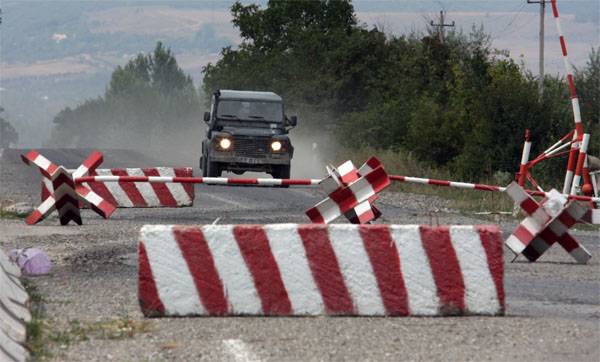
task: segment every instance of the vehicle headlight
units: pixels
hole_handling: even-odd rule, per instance
[[[273,151],[280,151],[282,148],[282,143],[279,141],[274,141],[271,143],[271,147]]]
[[[226,150],[230,148],[232,144],[231,140],[227,138],[222,138],[219,142],[219,144],[220,148]]]

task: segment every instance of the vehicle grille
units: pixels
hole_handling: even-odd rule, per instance
[[[253,157],[262,158],[266,157],[269,153],[269,140],[267,139],[256,138],[248,137],[236,136],[234,139],[234,148],[236,155],[246,157]]]

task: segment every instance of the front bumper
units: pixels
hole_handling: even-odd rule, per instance
[[[212,152],[209,157],[210,162],[216,162],[228,164],[253,165],[289,165],[291,161],[291,156],[287,153],[274,155],[270,155],[263,157],[252,157],[238,156],[233,153],[223,152]]]

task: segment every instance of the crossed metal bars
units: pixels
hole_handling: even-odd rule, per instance
[[[76,184],[74,180],[79,177],[85,176],[90,172],[96,169],[103,161],[103,155],[97,151],[92,152],[76,170],[71,174],[64,167],[56,165],[40,154],[33,150],[21,156],[22,160],[28,165],[36,167],[44,177],[52,181],[54,192],[27,217],[25,221],[29,225],[36,224],[48,216],[53,210],[58,210],[61,225],[66,225],[70,220],[80,225],[82,224],[79,209],[79,200],[89,205],[91,209],[106,219],[115,211],[116,207],[105,200],[89,188],[81,184]]]
[[[530,261],[535,261],[557,241],[579,264],[586,264],[592,255],[567,231],[576,223],[585,220],[591,212],[573,200],[569,200],[554,189],[539,203],[534,199],[521,187],[515,181],[507,187],[506,192],[520,207],[527,216],[518,226],[505,242],[508,248],[517,255],[522,254]]]

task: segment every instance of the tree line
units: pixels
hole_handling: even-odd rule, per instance
[[[359,24],[351,2],[330,0],[310,1],[270,0],[265,7],[237,2],[231,8],[234,26],[239,30],[242,41],[237,47],[224,47],[218,61],[205,66],[201,92],[195,90],[190,78],[179,68],[173,54],[160,43],[151,54],[141,55],[115,70],[104,96],[87,101],[74,109],[66,108],[55,117],[52,144],[78,147],[99,144],[118,147],[127,144],[165,143],[177,145],[177,133],[168,138],[169,129],[186,129],[201,124],[201,112],[214,89],[270,90],[283,95],[290,113],[298,113],[302,123],[299,129],[310,130],[309,136],[320,137],[324,134],[344,147],[365,147],[409,153],[426,165],[451,171],[458,178],[474,180],[500,172],[514,172],[519,162],[525,128],[531,129],[534,140],[534,153],[553,143],[574,127],[566,82],[561,76],[545,76],[543,96],[539,96],[537,78],[505,53],[492,48],[489,36],[480,28],[473,28],[469,33],[450,32],[442,42],[434,31],[396,36]],[[600,146],[600,51],[592,49],[586,67],[576,70],[575,81],[580,98],[584,125],[593,135],[590,152],[598,154]],[[558,180],[564,169],[564,159],[541,165],[544,179]],[[204,93],[204,106],[200,96]]]

